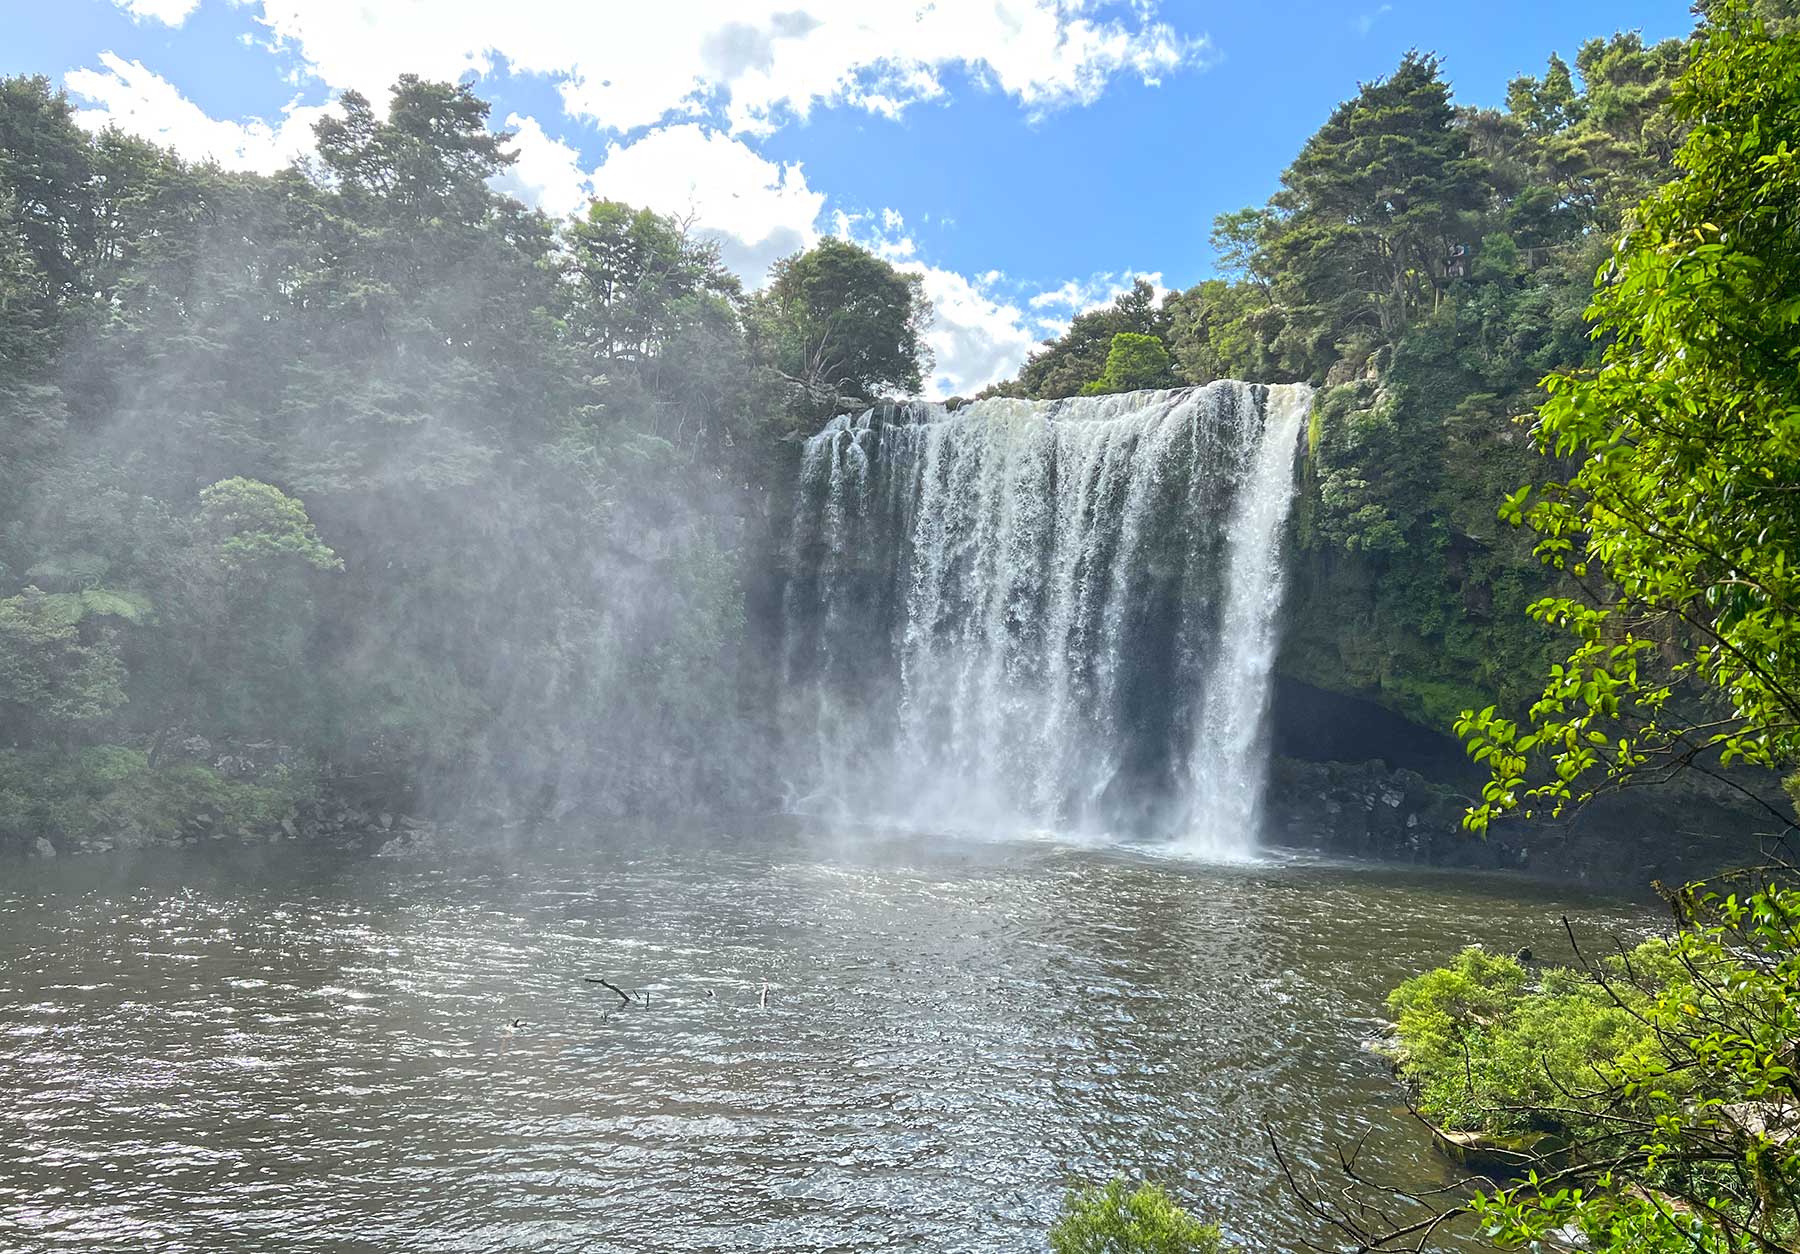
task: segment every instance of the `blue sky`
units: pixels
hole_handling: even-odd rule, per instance
[[[1142,273],[1179,288],[1211,273],[1210,222],[1217,213],[1266,199],[1295,151],[1358,82],[1383,76],[1411,46],[1440,53],[1460,102],[1498,105],[1513,74],[1539,71],[1552,49],[1570,58],[1584,38],[1635,28],[1649,40],[1687,34],[1693,17],[1679,0],[1449,4],[1436,0],[1354,0],[1351,4],[1176,0],[670,0],[508,0],[1,0],[0,73],[41,72],[67,88],[89,126],[115,124],[193,155],[248,169],[273,169],[307,150],[311,124],[347,88],[377,99],[398,72],[474,79],[500,124],[517,130],[521,156],[507,189],[558,214],[597,193],[684,215],[719,239],[728,262],[754,285],[773,259],[831,231],[849,235],[923,274],[937,309],[935,394],[972,390],[1015,369],[1032,343]]]

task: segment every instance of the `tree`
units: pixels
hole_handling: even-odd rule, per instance
[[[1202,384],[1224,378],[1276,382],[1291,382],[1306,375],[1304,366],[1297,370],[1286,360],[1283,342],[1287,324],[1286,312],[1254,283],[1208,279],[1181,293],[1172,294],[1163,307],[1169,318],[1168,346],[1181,376],[1187,383]]]
[[[44,285],[38,293],[41,312],[47,312],[55,301],[77,297],[84,289],[84,271],[93,250],[94,213],[88,138],[75,121],[65,93],[52,91],[48,78],[32,76],[0,79],[0,187],[10,192],[11,214]]]
[[[30,585],[20,595],[0,600],[0,709],[10,736],[28,743],[34,738],[66,742],[125,702],[125,671],[120,661],[114,631],[99,620],[110,615],[137,618],[144,607],[128,599],[92,594],[47,594]]]
[[[320,541],[302,503],[271,485],[236,476],[211,485],[201,492],[197,521],[201,535],[205,537],[212,560],[222,570],[239,577],[266,574],[277,563],[293,561],[320,570],[342,570],[343,562]]]
[[[65,430],[66,411],[60,387],[54,382],[55,327],[46,325],[41,302],[45,285],[16,216],[16,201],[0,181],[0,498],[17,500],[36,465],[59,443]]]
[[[428,81],[409,74],[397,79],[385,121],[377,119],[367,98],[351,90],[338,99],[343,117],[323,117],[315,127],[319,158],[347,198],[377,200],[388,212],[406,220],[475,223],[488,212],[492,199],[486,181],[518,159],[504,147],[511,133],[488,130],[489,104],[475,95],[470,85]]]
[[[1254,206],[1217,215],[1209,240],[1217,257],[1219,270],[1226,275],[1250,282],[1268,297],[1272,278],[1266,247],[1279,225],[1279,217],[1272,208]]]
[[[871,401],[889,389],[912,395],[920,391],[931,357],[923,335],[932,315],[920,275],[905,273],[849,241],[827,236],[811,249],[785,258],[775,264],[769,284],[751,303],[752,342],[759,359],[795,388],[804,406],[814,412]]]
[[[155,745],[178,726],[203,727],[228,740],[280,734],[292,726],[303,726],[319,702],[319,685],[307,678],[306,651],[316,610],[308,575],[342,571],[344,562],[319,539],[303,504],[272,485],[236,476],[203,489],[187,529],[187,544],[159,568],[159,609],[175,646],[147,659],[144,687],[155,694],[159,718]]]
[[[1800,253],[1792,244],[1800,212],[1800,36],[1771,37],[1741,9],[1716,7],[1675,96],[1675,108],[1694,125],[1677,159],[1684,175],[1646,200],[1601,277],[1589,314],[1610,344],[1598,369],[1554,374],[1533,435],[1542,452],[1576,461],[1574,474],[1510,496],[1501,516],[1536,532],[1539,558],[1582,586],[1586,595],[1544,597],[1530,613],[1576,637],[1523,725],[1493,710],[1467,711],[1457,727],[1493,774],[1469,823],[1477,830],[1509,810],[1559,812],[1592,794],[1595,776],[1619,786],[1691,765],[1707,770],[1739,760],[1778,769],[1800,759],[1800,496]],[[1677,696],[1692,686],[1708,695],[1698,703]],[[1549,767],[1549,778],[1529,775],[1534,759]]]
[[[1524,241],[1533,244],[1545,243],[1559,232],[1543,230],[1544,221],[1563,220],[1562,233],[1617,230],[1623,214],[1668,177],[1668,165],[1682,133],[1679,121],[1665,106],[1687,50],[1682,41],[1672,39],[1647,47],[1636,32],[1625,32],[1583,43],[1576,60],[1582,82],[1577,91],[1567,64],[1553,54],[1543,80],[1524,75],[1509,84],[1508,103],[1513,118],[1522,125],[1527,141],[1515,154],[1526,166],[1514,220],[1539,219],[1538,237]]]
[[[691,239],[682,224],[672,218],[607,200],[598,200],[568,228],[569,272],[578,285],[571,318],[584,340],[592,345],[604,364],[648,360],[656,351],[655,335],[670,329],[678,303],[701,294],[736,296],[739,286],[719,262],[717,245]]]
[[[1018,376],[1015,394],[1043,398],[1058,398],[1076,395],[1102,376],[1115,336],[1124,333],[1166,341],[1170,323],[1167,311],[1157,302],[1155,285],[1140,276],[1108,305],[1076,314],[1064,335],[1048,341],[1030,357]]]
[[[1558,132],[1578,121],[1582,115],[1582,102],[1578,97],[1570,68],[1560,56],[1552,52],[1543,80],[1524,75],[1514,79],[1508,84],[1507,109],[1525,125],[1529,132],[1540,135]]]
[[[1151,335],[1122,332],[1113,337],[1103,370],[1097,379],[1083,387],[1082,395],[1095,395],[1169,386],[1174,381],[1171,371],[1171,358],[1161,339]]]
[[[1358,324],[1372,326],[1391,343],[1444,287],[1450,247],[1466,238],[1463,219],[1483,204],[1487,176],[1459,126],[1436,58],[1409,51],[1392,76],[1363,86],[1357,97],[1339,106],[1283,175],[1283,189],[1272,200],[1284,216],[1268,245],[1274,262],[1289,273],[1288,286],[1299,298],[1296,306],[1330,343]]]

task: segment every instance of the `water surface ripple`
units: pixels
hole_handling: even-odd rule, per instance
[[[1505,880],[1278,863],[1221,868],[1051,843],[980,843],[781,832],[676,840],[663,833],[565,837],[506,853],[364,863],[294,849],[238,850],[128,864],[8,868],[0,902],[0,1242],[5,1250],[1039,1250],[1067,1181],[1119,1173],[1156,1178],[1259,1249],[1295,1249],[1303,1229],[1270,1164],[1265,1121],[1307,1162],[1371,1131],[1365,1166],[1417,1181],[1441,1175],[1382,1063],[1363,1050],[1394,982],[1476,940],[1556,956],[1565,909],[1599,930],[1641,926],[1636,908],[1567,898]],[[589,974],[648,996],[627,1008]]]

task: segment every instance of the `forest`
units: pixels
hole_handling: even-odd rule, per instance
[[[402,80],[384,119],[356,96],[318,130],[318,160],[268,179],[193,165],[115,131],[89,136],[45,79],[18,78],[0,91],[0,220],[5,237],[0,636],[0,839],[73,847],[166,838],[202,814],[207,831],[266,826],[340,791],[380,808],[443,814],[470,802],[538,817],[584,803],[632,813],[761,802],[761,651],[750,604],[765,578],[754,569],[780,530],[783,436],[835,409],[918,387],[924,305],[915,281],[834,238],[780,264],[766,289],[746,295],[709,245],[670,219],[607,201],[556,224],[488,187],[514,156],[468,87]],[[606,707],[633,711],[628,723],[592,717]]]
[[[89,134],[47,78],[0,81],[0,852],[51,857],[307,829],[344,809],[466,823],[769,813],[782,805],[781,600],[802,444],[827,419],[919,393],[932,311],[917,277],[835,236],[777,262],[763,288],[747,291],[693,224],[605,199],[556,221],[492,188],[516,154],[471,85],[401,78],[384,113],[352,91],[316,131],[316,155],[274,176],[227,173],[112,130]],[[1752,816],[1702,884],[1656,886],[1673,921],[1662,936],[1589,954],[1566,915],[1567,964],[1471,948],[1392,993],[1389,1053],[1415,1110],[1470,1175],[1437,1193],[1369,1179],[1347,1158],[1273,1150],[1295,1204],[1339,1249],[1419,1249],[1459,1224],[1506,1248],[1763,1252],[1800,1249],[1799,900],[1787,851],[1800,785],[1800,18],[1790,0],[1711,0],[1687,40],[1604,34],[1509,85],[1503,110],[1459,106],[1436,56],[1417,50],[1339,105],[1285,167],[1275,196],[1210,223],[1219,276],[1164,294],[1146,280],[1073,322],[982,397],[1054,400],[1243,380],[1313,385],[1286,557],[1288,610],[1276,673],[1461,743],[1477,780],[1458,801],[1466,840],[1570,815],[1604,794],[1700,786]],[[1068,1253],[1229,1248],[1159,1189],[1115,1183],[1072,1193],[1051,1247]]]
[[[224,831],[271,824],[303,803],[344,793],[382,809],[450,814],[469,802],[540,818],[582,805],[631,814],[768,802],[774,598],[799,434],[830,413],[917,388],[929,311],[916,279],[833,237],[780,264],[764,291],[745,293],[707,242],[676,221],[610,202],[556,223],[489,188],[514,155],[470,87],[403,80],[383,119],[359,96],[319,128],[316,158],[269,179],[194,165],[114,130],[89,136],[45,79],[18,78],[0,94],[0,228],[6,232],[0,578],[4,580],[0,840],[66,846],[163,838],[199,814]],[[1309,436],[1282,673],[1367,697],[1437,731],[1465,708],[1523,708],[1550,644],[1524,610],[1548,585],[1527,544],[1496,521],[1492,505],[1536,470],[1520,425],[1546,372],[1594,358],[1585,315],[1591,277],[1628,209],[1666,178],[1684,129],[1667,104],[1686,45],[1602,37],[1510,86],[1505,111],[1459,109],[1432,56],[1418,53],[1340,107],[1293,161],[1271,203],[1223,216],[1211,229],[1223,276],[1159,299],[1146,283],[1076,321],[993,394],[1053,397],[1240,378],[1324,384]],[[633,711],[628,722],[587,718],[603,707]]]

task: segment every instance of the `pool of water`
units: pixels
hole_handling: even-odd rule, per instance
[[[286,846],[165,854],[139,862],[0,866],[0,1249],[783,1251],[1040,1249],[1068,1183],[1118,1174],[1155,1179],[1258,1250],[1296,1249],[1307,1228],[1273,1166],[1264,1125],[1305,1165],[1368,1133],[1363,1168],[1414,1184],[1446,1177],[1382,1061],[1367,1051],[1391,986],[1475,941],[1558,957],[1565,911],[1597,933],[1642,929],[1642,908],[1493,877],[1275,861],[1220,867],[1058,842],[983,842],[785,828],[723,832],[570,831],[470,852],[367,861]],[[630,1006],[591,976],[633,993]]]

